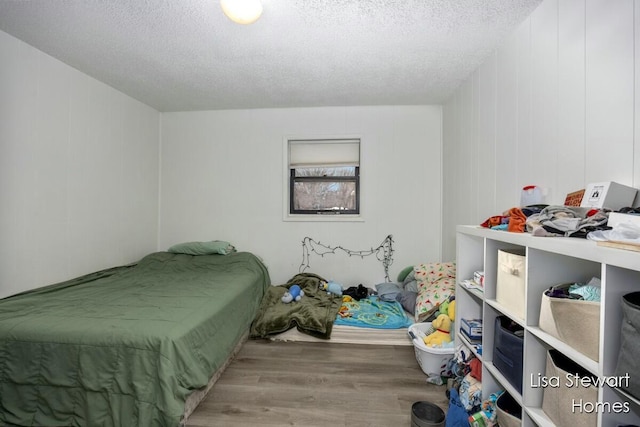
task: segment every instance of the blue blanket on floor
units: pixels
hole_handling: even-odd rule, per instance
[[[381,301],[377,296],[370,296],[359,301],[343,302],[334,325],[342,325],[383,329],[394,329],[408,327],[412,323],[400,303],[396,301],[392,302]]]

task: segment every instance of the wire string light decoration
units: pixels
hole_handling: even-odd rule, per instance
[[[365,257],[375,255],[378,260],[382,263],[384,269],[386,282],[391,282],[389,275],[389,268],[393,262],[393,242],[392,235],[388,235],[378,247],[367,250],[353,250],[345,248],[341,246],[334,246],[326,245],[309,237],[305,237],[302,242],[302,262],[298,271],[301,273],[310,268],[310,255],[314,253],[323,257],[328,254],[335,254],[339,251],[346,253],[349,257],[358,256],[362,259]]]

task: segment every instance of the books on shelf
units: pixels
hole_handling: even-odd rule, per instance
[[[460,285],[468,289],[472,289],[477,290],[481,292],[484,290],[483,286],[471,279],[465,279],[460,282]]]
[[[460,284],[464,287],[468,289],[479,290],[477,291],[483,292],[484,288],[484,271],[475,271],[472,279],[466,279],[461,281]]]
[[[466,338],[470,341],[481,341],[483,328],[482,319],[468,319],[462,318],[461,321],[460,330]]]
[[[462,324],[459,330],[460,335],[467,341],[469,347],[473,349],[478,356],[482,355],[482,323],[481,319],[461,319]],[[471,333],[472,335],[468,334]]]

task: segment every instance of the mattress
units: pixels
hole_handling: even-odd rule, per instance
[[[265,290],[270,284],[267,270],[257,257],[247,252],[197,256],[159,252],[149,255],[134,265],[117,267],[0,300],[0,424],[51,426],[116,426],[143,425],[176,426],[180,424],[186,398],[195,390],[206,386],[212,374],[222,366],[250,326]]]
[[[317,338],[301,332],[295,328],[279,334],[270,337],[271,340],[276,341],[328,342],[332,343],[349,344],[376,345],[409,346],[413,345],[411,339],[407,332],[409,328],[389,329],[383,329],[365,328],[352,326],[334,325],[331,336],[328,340]]]

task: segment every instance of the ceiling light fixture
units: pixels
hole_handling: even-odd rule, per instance
[[[263,8],[260,0],[221,0],[220,3],[223,11],[226,16],[233,21],[240,24],[250,24],[256,21],[262,15]]]

